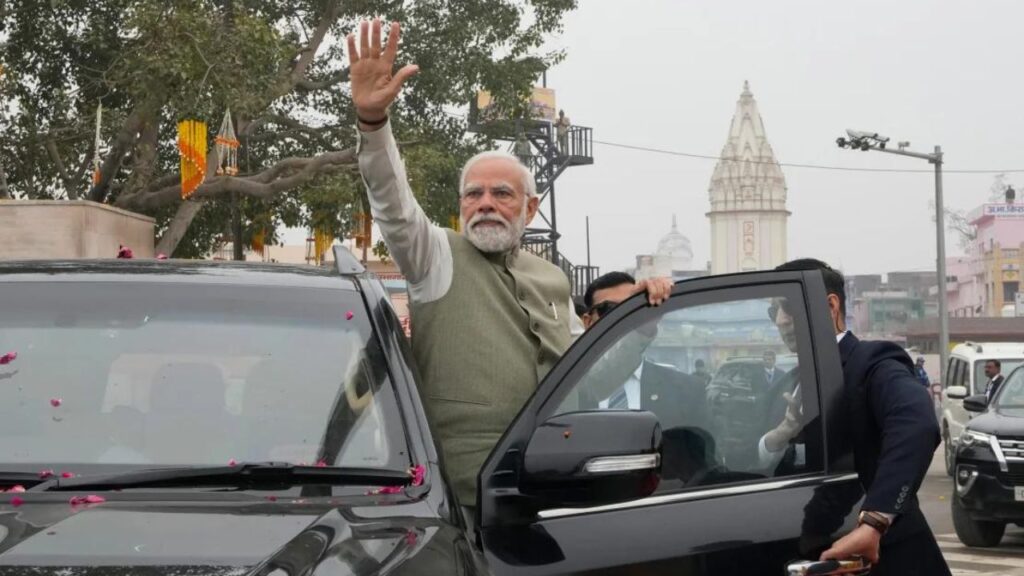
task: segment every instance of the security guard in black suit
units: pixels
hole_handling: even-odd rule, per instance
[[[857,528],[836,542],[821,555],[821,559],[865,557],[875,564],[872,575],[939,576],[951,574],[917,501],[917,493],[941,438],[929,393],[917,382],[912,361],[900,347],[892,343],[860,341],[845,327],[845,282],[842,275],[823,262],[811,259],[801,259],[781,265],[777,270],[820,270],[823,274],[843,365],[845,405],[851,409],[848,413],[855,467],[865,494]]]

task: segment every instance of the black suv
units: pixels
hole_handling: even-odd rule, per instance
[[[1012,522],[1024,528],[1024,366],[1010,373],[989,403],[985,395],[971,396],[963,400],[966,410],[982,414],[971,419],[960,439],[955,456],[955,491],[952,503],[952,513],[956,534],[965,545],[977,547],[989,547],[999,545],[1007,524]]]
[[[457,502],[451,492],[417,391],[408,345],[382,285],[343,249],[336,251],[337,269],[276,265],[134,260],[0,263],[0,546],[0,569],[5,574],[216,574],[302,575],[441,574],[781,574],[798,558],[813,558],[853,525],[860,491],[853,469],[841,393],[841,368],[821,278],[817,272],[755,273],[679,282],[667,304],[652,309],[640,295],[618,306],[575,343],[526,404],[481,469],[478,502]],[[608,409],[596,394],[621,342],[657,326],[656,347],[688,367],[698,355],[712,367],[765,348],[797,352],[806,426],[800,436],[778,454],[751,448],[742,459],[717,450],[715,431],[701,428],[703,393],[683,401],[673,382],[693,382],[683,371],[661,370],[654,385],[640,371],[658,372],[657,366],[627,366],[639,379],[639,410]],[[766,311],[781,304],[792,322],[776,328]],[[807,573],[807,566],[792,564],[790,574]]]

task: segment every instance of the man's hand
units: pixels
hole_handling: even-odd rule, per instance
[[[648,292],[648,301],[653,306],[658,306],[668,300],[674,283],[671,278],[664,277],[645,279],[637,282],[633,288],[632,295],[638,294],[644,292]]]
[[[801,399],[793,394],[787,392],[782,395],[787,402],[787,406],[784,419],[777,427],[765,434],[765,448],[771,452],[777,452],[783,449],[791,439],[796,437],[799,433],[802,427],[802,403]]]
[[[392,77],[392,72],[397,54],[400,35],[400,25],[396,22],[392,22],[386,46],[382,52],[381,41],[381,21],[375,18],[373,22],[363,21],[360,26],[360,48],[357,52],[355,34],[349,34],[347,39],[350,67],[350,83],[353,103],[360,119],[373,123],[384,120],[390,105],[394,102],[404,82],[419,70],[418,66],[411,64],[404,66]]]
[[[820,560],[841,559],[848,559],[854,556],[861,556],[876,565],[879,561],[879,551],[881,535],[878,531],[870,526],[862,524],[850,533],[834,543],[831,548],[822,553]]]

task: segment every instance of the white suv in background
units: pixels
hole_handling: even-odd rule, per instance
[[[962,401],[965,397],[985,393],[988,380],[984,373],[985,363],[989,360],[999,360],[1001,364],[1001,373],[1005,378],[1018,366],[1024,364],[1024,343],[977,343],[968,342],[955,346],[951,352],[943,386],[941,426],[943,438],[946,470],[949,475],[953,476],[953,461],[956,447],[967,423],[973,415],[963,408]]]

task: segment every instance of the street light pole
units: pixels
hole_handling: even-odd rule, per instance
[[[947,296],[944,210],[942,178],[943,153],[940,146],[936,146],[931,154],[915,152],[906,149],[909,143],[901,142],[898,149],[890,149],[885,146],[889,139],[882,137],[875,133],[860,133],[848,130],[849,138],[837,138],[837,144],[844,149],[848,147],[865,151],[870,150],[927,160],[931,164],[935,165],[935,195],[937,254],[937,270],[939,317],[940,382],[945,383],[949,351],[949,330]]]
[[[940,382],[945,383],[949,349],[949,325],[947,303],[945,237],[943,191],[942,182],[942,174],[943,154],[940,146],[935,146],[934,159],[929,161],[935,165],[936,232],[937,240],[937,265],[939,300],[939,338],[940,360]]]

